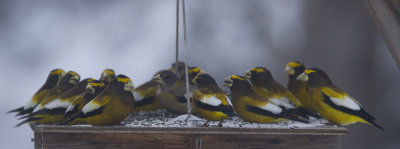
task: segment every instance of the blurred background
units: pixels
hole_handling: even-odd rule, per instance
[[[364,2],[360,0],[356,1],[340,0],[333,1],[323,0],[254,0],[250,1],[240,0],[192,0],[187,2],[189,65],[201,67],[213,76],[221,85],[223,78],[233,74],[239,74],[255,66],[263,66],[269,69],[278,81],[286,85],[288,78],[284,71],[284,66],[288,61],[299,60],[309,67],[319,67],[327,72],[335,84],[357,99],[369,113],[377,117],[377,122],[385,128],[385,132],[364,124],[356,124],[345,127],[349,129],[348,135],[342,137],[342,148],[383,148],[396,149],[400,148],[400,107],[400,91],[400,74]],[[24,105],[44,82],[50,70],[56,68],[75,71],[81,74],[81,78],[93,77],[99,78],[102,70],[110,67],[118,73],[129,75],[136,87],[149,79],[156,71],[167,68],[175,59],[175,18],[176,0],[149,0],[145,1],[133,0],[98,1],[84,0],[65,1],[61,0],[0,0],[0,82],[2,86],[0,90],[0,143],[3,148],[33,148],[33,133],[27,124],[17,128],[13,128],[18,122],[13,114],[5,114],[8,110]],[[183,61],[183,51],[179,57]]]

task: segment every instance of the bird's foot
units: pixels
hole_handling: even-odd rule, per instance
[[[221,121],[218,125],[217,127],[223,127],[222,122],[224,121]]]
[[[207,121],[201,126],[204,127],[208,127],[209,125],[209,121]]]

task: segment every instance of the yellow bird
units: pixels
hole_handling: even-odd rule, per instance
[[[299,62],[295,61],[294,61],[286,64],[285,70],[289,77],[288,85],[287,86],[289,91],[290,91],[294,94],[304,107],[306,109],[311,112],[316,113],[317,113],[317,111],[315,107],[311,101],[311,98],[309,93],[307,90],[307,83],[302,81],[296,80],[296,79],[299,75],[305,71],[305,66]]]
[[[186,81],[179,80],[178,76],[172,71],[170,70],[164,70],[157,74],[154,78],[154,79],[159,85],[159,87],[157,93],[157,98],[163,106],[166,109],[171,112],[179,114],[186,114],[187,112],[187,100],[185,96],[186,92],[186,87],[185,83]],[[189,90],[190,94],[192,94],[194,90],[194,86],[191,82],[191,81],[197,74],[198,73],[202,71],[200,68],[196,67],[191,67],[188,71],[189,81],[190,87],[189,85]]]
[[[24,120],[21,124],[29,122],[29,123],[44,124],[59,124],[66,120],[63,120],[63,116],[68,107],[72,104],[72,101],[85,91],[85,88],[89,81],[90,82],[94,80],[95,79],[89,78],[83,80],[76,85],[76,86],[69,90],[65,92],[57,98],[51,101],[44,105],[44,108],[35,112],[31,113],[28,117],[28,119]]]
[[[44,108],[45,107],[43,106],[52,101],[61,95],[74,87],[78,84],[80,79],[80,75],[77,73],[73,71],[68,71],[60,80],[57,84],[50,92],[36,107],[33,111],[34,112],[38,111]]]
[[[256,67],[251,69],[245,73],[245,78],[248,78],[250,80],[253,90],[258,94],[265,97],[266,98],[272,103],[279,106],[285,108],[289,113],[289,111],[296,115],[300,116],[304,118],[308,118],[307,115],[314,116],[316,115],[314,114],[313,114],[305,109],[302,105],[297,99],[290,91],[274,80],[270,71],[263,67]]]
[[[302,122],[307,123],[307,122],[298,118],[279,106],[274,104],[264,97],[254,92],[250,84],[244,77],[237,75],[233,75],[223,81],[225,82],[224,86],[230,87],[231,93],[231,100],[234,110],[243,120],[251,122],[260,123],[273,123],[282,121],[293,120]]]
[[[327,74],[323,71],[317,68],[311,68],[304,71],[296,80],[306,81],[311,97],[312,101],[318,111],[321,115],[323,117],[329,121],[341,125],[346,125],[355,123],[359,122],[369,124],[374,126],[382,130],[385,130],[380,126],[374,122],[375,118],[369,114],[364,110],[359,102],[342,90],[334,85],[329,78]]]
[[[169,70],[162,70],[155,76],[154,76],[153,80],[158,83],[159,86],[157,92],[156,98],[157,98],[164,108],[173,113],[183,114],[187,113],[187,102],[185,97],[184,96],[185,91],[176,92],[178,91],[172,89],[177,86],[178,77],[171,71]]]
[[[103,70],[103,71],[101,75],[100,80],[101,81],[106,85],[108,85],[109,82],[111,82],[111,80],[115,78],[115,71],[111,69],[107,69]]]
[[[77,115],[71,118],[71,120],[78,118],[86,118],[88,124],[99,126],[108,126],[120,124],[129,114],[133,112],[135,102],[134,97],[132,93],[134,89],[131,79],[124,75],[119,75],[113,79],[105,89],[91,101],[83,107],[82,111]],[[67,121],[67,123],[71,121]]]
[[[33,95],[32,99],[28,102],[22,107],[12,110],[6,113],[17,112],[18,112],[16,116],[30,114],[33,110],[49,93],[57,84],[58,81],[65,75],[65,71],[61,69],[55,69],[51,71],[46,80],[46,81],[42,87]]]
[[[78,97],[73,100],[71,105],[69,106],[65,112],[64,117],[64,119],[69,120],[68,125],[86,124],[86,118],[78,118],[71,120],[70,119],[76,115],[82,110],[84,106],[97,96],[98,94],[102,92],[105,87],[105,84],[102,82],[98,80],[94,80],[90,82],[86,85],[85,92],[83,93]]]
[[[49,117],[49,115],[45,115],[46,113],[50,113],[51,109],[53,109],[58,113],[63,113],[59,111],[57,111],[58,109],[59,104],[63,105],[63,104],[60,99],[64,95],[66,96],[64,97],[70,96],[71,91],[78,83],[80,79],[80,75],[75,72],[71,71],[69,71],[60,80],[57,84],[50,92],[35,108],[32,112],[32,113],[26,116],[19,118],[21,119],[26,118],[28,118],[15,126],[19,126],[25,123],[49,124],[57,123],[56,119],[53,119],[53,117]],[[65,113],[65,108],[64,111]]]
[[[191,81],[195,84],[196,88],[193,94],[193,100],[192,104],[193,108],[199,115],[207,120],[202,126],[208,126],[209,121],[220,121],[218,126],[222,128],[222,122],[229,117],[228,116],[234,113],[229,99],[226,94],[223,90],[219,88],[215,80],[209,75],[205,73],[200,73]]]
[[[135,105],[134,112],[147,111],[154,111],[160,109],[164,108],[163,107],[160,102],[156,97],[158,87],[158,83],[153,79],[151,79],[151,80],[141,85],[134,90],[133,94],[135,98]],[[158,74],[160,73],[158,71],[153,77]]]

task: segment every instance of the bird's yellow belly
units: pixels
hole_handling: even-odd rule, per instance
[[[297,98],[301,103],[305,109],[310,110],[308,111],[316,113],[317,111],[315,107],[310,98],[310,96],[307,92],[303,92],[299,91],[297,92],[293,92]]]
[[[93,116],[87,118],[87,123],[92,125],[101,126],[108,126],[120,124],[129,114],[133,111],[134,105],[128,105],[119,103],[116,101],[114,101],[110,103],[105,107],[104,108],[101,114],[100,114]]]
[[[68,125],[75,125],[82,124],[86,124],[87,122],[86,118],[77,118],[73,120],[69,122],[68,121]]]
[[[193,109],[201,116],[208,120],[213,121],[222,121],[228,118],[228,117],[225,113],[216,111],[210,111],[206,110],[196,107]]]
[[[36,121],[35,122],[35,123],[42,124],[58,124],[62,123],[64,119],[63,120],[63,115],[38,115],[33,117],[41,118],[40,120]]]
[[[182,103],[178,102],[175,96],[174,95],[167,92],[165,93],[161,93],[157,98],[162,106],[169,111],[175,113],[182,114],[186,114],[187,112],[187,103]]]

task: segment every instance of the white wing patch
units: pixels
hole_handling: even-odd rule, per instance
[[[32,113],[36,112],[43,109],[45,107],[40,104],[38,104],[35,108]]]
[[[278,106],[271,103],[268,103],[263,106],[256,106],[262,109],[273,113],[274,114],[278,114],[282,112],[282,109]]]
[[[38,103],[36,101],[35,103],[32,101],[27,102],[24,106],[24,110],[30,109],[31,108],[35,108],[33,107],[37,106]]]
[[[282,106],[288,109],[296,108],[295,107],[295,106],[290,100],[285,97],[283,97],[279,99],[277,98],[270,98],[269,101],[276,105]]]
[[[231,107],[233,107],[233,103],[232,105],[230,98],[227,96],[225,96],[226,99],[228,103]]]
[[[144,97],[140,95],[140,94],[135,91],[134,93],[133,91],[134,98],[136,103],[137,102],[138,102],[144,99]]]
[[[201,102],[209,105],[216,106],[220,106],[218,105],[222,104],[222,100],[221,102],[217,97],[213,96],[209,96],[211,97],[206,98],[208,97],[204,97],[204,98],[199,101]]]
[[[65,112],[66,113],[73,110],[75,106],[76,105],[72,105],[72,103],[67,109]]]
[[[93,100],[91,101],[83,107],[82,112],[85,114],[89,112],[93,111],[101,107],[100,105],[93,103]]]
[[[339,106],[341,106],[354,110],[360,110],[361,108],[359,104],[351,98],[349,96],[345,96],[345,98],[343,99],[336,98],[330,97],[330,100],[335,104]]]
[[[61,99],[56,99],[50,102],[45,105],[44,106],[45,109],[49,109],[62,108],[68,108],[71,103],[67,101],[61,101]]]

